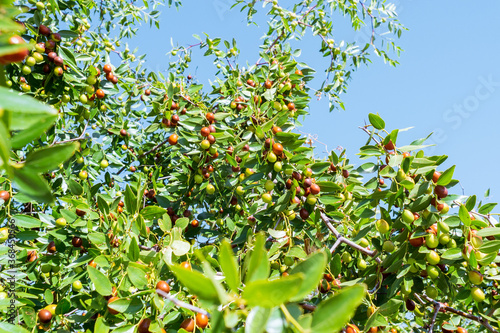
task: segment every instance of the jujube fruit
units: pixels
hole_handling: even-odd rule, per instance
[[[181,323],[180,327],[187,331],[188,332],[193,332],[195,328],[195,323],[193,319],[194,318],[187,318]]]
[[[50,322],[52,318],[52,314],[49,310],[45,309],[39,310],[38,317],[41,323],[46,323]]]
[[[156,289],[158,289],[166,293],[169,293],[170,291],[170,287],[168,283],[164,281],[160,280],[162,281],[157,282],[156,287]]]
[[[197,313],[196,318],[196,326],[197,326],[202,329],[206,327],[208,324],[208,316],[204,314],[200,313]]]

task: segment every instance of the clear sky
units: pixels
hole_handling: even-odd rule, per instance
[[[487,189],[491,188],[491,201],[500,202],[500,178],[498,165],[500,161],[500,95],[500,36],[500,1],[464,1],[396,0],[400,20],[408,29],[397,43],[405,50],[399,59],[400,65],[395,68],[383,63],[382,59],[373,56],[373,64],[359,69],[350,83],[348,93],[342,96],[347,110],[329,113],[327,100],[315,101],[311,104],[310,115],[305,120],[301,131],[315,136],[331,150],[339,146],[346,148],[348,155],[357,166],[360,162],[355,155],[366,140],[366,135],[358,127],[366,121],[369,112],[378,113],[385,119],[387,129],[415,127],[399,136],[398,143],[403,145],[434,132],[429,142],[438,145],[428,150],[434,154],[447,154],[449,158],[442,170],[456,163],[455,178],[460,179],[466,195],[477,194],[479,201]],[[131,46],[140,48],[139,54],[147,53],[147,67],[165,72],[169,59],[165,54],[171,50],[170,39],[181,46],[197,43],[191,35],[207,33],[213,38],[236,39],[242,52],[240,62],[254,63],[258,58],[258,42],[266,26],[246,26],[245,15],[236,9],[230,10],[231,0],[185,0],[180,10],[162,8],[160,30],[145,25],[140,30],[138,37],[131,42]],[[299,45],[303,52],[300,59],[318,70],[325,67],[325,60],[315,54],[319,46],[319,39],[310,36]],[[215,72],[215,67],[210,67],[213,59],[204,59],[199,52],[193,56],[191,72],[200,83],[207,84]],[[356,40],[364,41],[369,30],[353,33],[339,23],[338,29],[339,35],[349,41]],[[461,193],[458,184],[451,192]],[[318,144],[317,153],[324,151],[324,147]],[[284,6],[287,2],[283,0],[279,3]]]

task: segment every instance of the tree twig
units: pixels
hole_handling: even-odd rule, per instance
[[[422,300],[423,299],[434,304],[435,308],[439,303],[439,308],[446,312],[450,312],[477,322],[484,326],[487,330],[493,333],[500,333],[490,325],[489,321],[479,316],[473,315],[468,313],[451,307],[443,304],[425,295],[414,294],[421,303],[423,303]]]
[[[429,329],[429,333],[433,333],[434,329],[435,322],[437,317],[437,315],[442,306],[442,304],[438,302],[435,302],[434,305],[434,311],[430,324]]]
[[[210,314],[205,310],[179,300],[173,296],[159,289],[156,289],[156,291],[159,295],[175,304],[176,306],[180,307],[185,308],[192,311],[206,315],[208,317],[210,317]]]
[[[71,142],[78,141],[83,139],[86,132],[87,127],[88,125],[88,121],[87,121],[84,126],[84,128],[82,132],[78,137],[71,139],[61,141],[57,142],[55,141],[50,145],[51,147],[55,145],[56,144],[62,144]]]
[[[341,242],[357,250],[362,253],[371,257],[379,264],[382,262],[380,258],[377,257],[378,253],[376,250],[371,251],[363,247],[344,237],[339,233],[331,223],[330,220],[326,214],[322,212],[320,212],[321,217],[323,221],[328,228],[337,239],[336,243],[335,244],[340,241]]]
[[[149,151],[145,152],[137,157],[137,159],[139,159],[149,154],[154,152],[160,148],[160,147],[164,145],[168,142],[169,138],[166,139],[151,149]],[[117,173],[118,176],[121,172],[123,172],[127,167],[127,166],[123,166]]]
[[[151,247],[149,247],[142,245],[138,245],[138,246],[141,250],[152,251],[159,252],[159,247],[157,244]]]
[[[495,227],[495,225],[493,221],[491,220],[491,216],[479,213],[473,210],[471,210],[470,213],[477,216],[481,217],[487,220],[489,220],[488,221],[492,227]],[[464,204],[456,200],[455,200],[452,202],[458,205],[459,206]]]

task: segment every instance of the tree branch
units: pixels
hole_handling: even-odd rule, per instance
[[[168,142],[169,138],[167,138],[162,142],[157,145],[151,149],[149,151],[145,152],[137,157],[137,159],[139,159],[149,154],[154,152],[162,146],[166,144]],[[117,173],[118,176],[121,172],[123,172],[127,167],[127,166],[123,166]]]
[[[157,244],[151,247],[149,247],[142,245],[138,245],[138,246],[141,250],[152,251],[159,252],[159,247]]]
[[[333,251],[334,251],[338,242],[341,242],[357,250],[362,253],[371,257],[379,264],[382,262],[380,258],[377,257],[378,253],[376,250],[371,251],[363,247],[344,237],[339,233],[331,223],[330,220],[326,214],[322,212],[320,212],[321,217],[324,223],[337,239],[337,240],[333,247],[332,246]]]
[[[86,132],[86,131],[88,124],[88,120],[85,124],[84,128],[82,132],[78,137],[71,139],[61,141],[57,142],[54,141],[50,146],[51,147],[55,145],[56,144],[62,144],[71,142],[78,141],[83,139]]]
[[[435,302],[434,305],[434,312],[431,320],[429,329],[429,333],[433,333],[434,329],[435,322],[437,317],[437,315],[442,306],[442,304],[438,302]]]
[[[439,304],[439,308],[446,312],[450,312],[477,322],[484,326],[487,330],[493,333],[500,333],[490,325],[489,321],[479,316],[473,315],[463,311],[450,307],[439,302],[425,295],[414,294],[421,303],[423,303],[422,298],[429,302],[433,303],[435,307]]]
[[[495,227],[495,225],[493,221],[491,220],[491,216],[479,213],[473,210],[471,210],[470,213],[477,216],[481,217],[487,220],[489,220],[488,221],[492,227]],[[464,204],[456,200],[455,200],[452,202],[458,205],[459,206]]]
[[[156,289],[156,291],[159,295],[175,304],[176,306],[180,307],[185,308],[192,311],[203,314],[210,318],[210,314],[205,310],[192,305],[185,302],[181,301],[169,294],[160,289]]]

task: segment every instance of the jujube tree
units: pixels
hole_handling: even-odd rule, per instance
[[[393,65],[400,47],[379,32],[382,27],[399,37],[404,29],[392,8],[384,2],[300,1],[284,4],[275,1],[235,1],[235,7],[247,12],[248,23],[257,15],[266,16],[268,25],[256,63],[246,69],[238,63],[238,41],[196,36],[198,43],[171,49],[168,75],[144,69],[144,57],[130,51],[126,41],[134,36],[139,20],[159,25],[158,2],[138,4],[115,0],[96,2],[62,0],[49,2],[1,3],[0,20],[0,196],[2,288],[9,290],[8,248],[17,250],[15,329],[7,322],[9,294],[0,291],[1,328],[12,331],[161,332],[345,332],[410,331],[498,331],[498,258],[500,230],[491,212],[496,205],[454,193],[454,167],[445,169],[441,166],[448,156],[425,156],[425,137],[405,145],[398,140],[399,129],[388,130],[380,114],[367,114],[369,124],[360,127],[369,138],[358,154],[366,163],[354,167],[343,150],[318,159],[310,141],[295,131],[313,96],[328,96],[331,109],[344,108],[340,98],[356,68],[376,55]],[[311,79],[323,76],[300,59],[300,50],[292,49],[290,41],[308,35],[318,40],[318,52],[330,59],[320,88],[311,89]],[[373,26],[370,41],[364,45],[334,39],[332,15],[344,15],[356,31],[366,24]],[[189,72],[199,53],[214,60],[216,79],[211,87],[202,86]],[[12,219],[18,227],[15,238],[9,237],[7,226]],[[179,7],[181,2],[169,0],[167,5]]]

